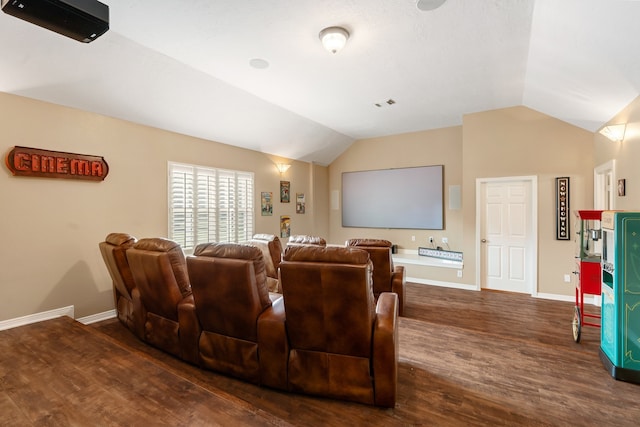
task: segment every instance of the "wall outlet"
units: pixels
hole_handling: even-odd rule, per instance
[[[564,281],[565,283],[569,283],[571,282],[571,278],[570,274],[565,274],[564,277]]]
[[[461,270],[457,270],[457,276],[458,278],[462,278],[463,276],[463,271]]]
[[[416,240],[416,236],[414,234],[412,237],[411,235],[411,240],[414,241]]]
[[[448,238],[446,237],[442,237],[442,243],[447,244],[448,242]]]

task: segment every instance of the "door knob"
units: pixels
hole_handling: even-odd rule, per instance
[[[482,240],[481,238],[481,242],[483,243],[486,243],[487,241],[487,240],[483,238]]]

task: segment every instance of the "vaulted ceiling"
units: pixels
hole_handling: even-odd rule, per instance
[[[627,0],[278,0],[103,0],[110,8],[110,30],[91,44],[80,43],[6,14],[0,14],[0,91],[60,104],[163,129],[290,158],[328,165],[356,139],[461,125],[463,114],[523,105],[592,132],[597,130],[637,96],[640,88],[640,2]],[[335,54],[324,50],[317,35],[324,27],[339,25],[351,33],[345,49]]]

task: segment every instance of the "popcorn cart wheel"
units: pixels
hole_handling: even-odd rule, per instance
[[[573,338],[576,343],[580,343],[582,324],[582,313],[579,307],[576,305],[574,308],[574,315],[572,323]]]

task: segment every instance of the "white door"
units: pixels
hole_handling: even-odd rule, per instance
[[[536,264],[534,213],[532,195],[532,178],[512,178],[508,180],[490,180],[480,183],[480,202],[479,206],[480,220],[481,288],[496,290],[535,294],[535,279],[537,275],[534,268]]]
[[[614,204],[615,200],[613,188],[614,188],[613,184],[615,177],[615,160],[612,160],[594,169],[594,209],[599,210],[608,210],[615,209]]]

